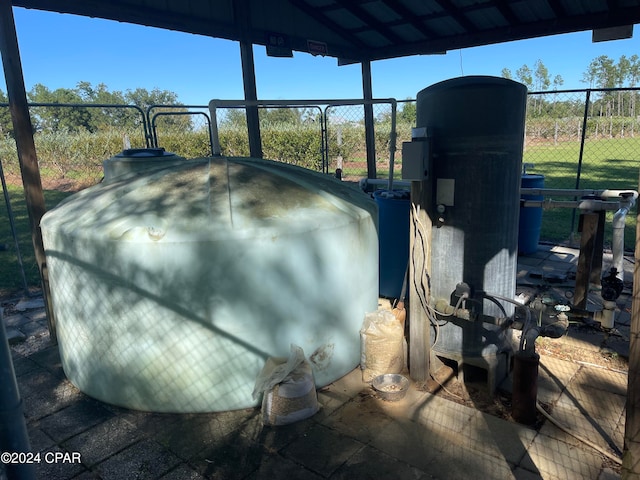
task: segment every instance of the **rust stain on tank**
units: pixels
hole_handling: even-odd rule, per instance
[[[331,343],[332,344],[326,344],[318,348],[311,354],[309,358],[310,362],[314,364],[318,370],[322,370],[328,367],[332,358],[335,344]]]

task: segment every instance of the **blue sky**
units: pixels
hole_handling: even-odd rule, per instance
[[[80,80],[94,84],[105,83],[110,91],[139,88],[169,90],[178,94],[178,100],[185,104],[206,105],[211,98],[230,99],[243,98],[239,45],[235,42],[91,18],[14,8],[14,13],[25,81],[28,91],[35,83],[41,83],[53,90],[61,87],[73,89]],[[622,55],[640,54],[640,32],[636,25],[635,38],[592,44],[591,31],[452,51],[445,55],[431,56],[417,56],[372,62],[373,94],[375,98],[393,97],[397,99],[414,98],[419,90],[439,81],[463,75],[499,75],[506,66],[513,72],[526,63],[531,69],[539,58],[548,69],[551,77],[561,75],[564,81],[563,89],[586,88],[581,77],[591,60],[600,55],[606,55],[616,60]],[[294,58],[274,58],[266,56],[264,47],[254,46],[258,98],[263,99],[362,98],[362,81],[360,64],[337,67],[337,59],[317,57],[295,51]],[[6,92],[6,84],[3,77],[0,89]]]

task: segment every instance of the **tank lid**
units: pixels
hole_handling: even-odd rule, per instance
[[[176,156],[176,153],[168,152],[162,147],[158,148],[138,148],[126,149],[113,157],[118,158],[138,158],[161,157]]]

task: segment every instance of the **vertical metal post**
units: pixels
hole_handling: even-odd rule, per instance
[[[584,148],[586,136],[587,124],[589,107],[590,103],[590,99],[591,89],[586,90],[585,106],[584,110],[580,145],[578,163],[575,187],[576,190],[580,188],[580,181],[583,158]],[[570,236],[573,237],[575,226],[576,213],[576,209],[573,209],[572,214],[572,220],[571,225]],[[577,197],[574,199],[577,200]]]
[[[40,221],[45,212],[45,202],[33,135],[33,129],[29,113],[12,8],[11,2],[0,1],[0,46],[12,120],[30,224],[36,260],[40,272],[43,294],[51,339],[56,343],[55,323],[50,296],[48,273],[40,225]]]
[[[0,389],[0,452],[16,452],[29,453],[31,449],[20,397],[8,342],[1,307],[0,310],[0,385],[3,385]],[[35,464],[24,463],[7,463],[3,462],[9,479],[35,479]]]
[[[257,94],[254,61],[252,46],[250,42],[241,41],[240,44],[245,100],[252,101],[257,101]],[[263,157],[261,141],[261,136],[259,120],[258,107],[254,105],[246,107],[246,115],[249,140],[250,157],[261,158]]]
[[[373,99],[372,90],[371,65],[371,61],[364,61],[362,64],[363,90],[363,97],[365,101],[369,101],[369,103],[365,102],[364,107],[365,135],[367,158],[367,164],[368,178],[373,179],[377,177],[376,166],[375,139],[374,123],[373,106],[370,102]]]
[[[241,33],[240,49],[243,81],[245,100],[254,102],[257,101],[257,94],[253,48],[249,33],[250,29],[250,17],[249,2],[246,0],[241,0],[233,3],[237,23],[240,27]],[[249,141],[250,157],[263,158],[258,109],[257,105],[246,106],[246,117]]]

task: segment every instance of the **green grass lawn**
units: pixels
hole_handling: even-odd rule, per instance
[[[626,189],[637,190],[640,164],[640,137],[591,140],[587,140],[584,147],[579,188],[599,190],[604,189]],[[530,172],[545,175],[545,187],[554,188],[572,189],[576,187],[579,152],[579,142],[560,142],[556,145],[552,144],[529,146],[525,149],[523,161],[536,165]],[[573,217],[574,235],[577,230],[578,222],[578,213],[574,214],[572,209],[559,208],[544,210],[541,235],[541,240],[553,242],[563,242],[570,239]],[[627,218],[625,230],[625,249],[634,250],[637,207],[634,207],[632,212]],[[611,242],[611,223],[614,213],[608,211],[605,228],[605,245]],[[552,197],[558,200],[566,200],[571,198],[565,197]]]
[[[35,258],[24,194],[22,187],[9,185],[8,188],[11,206],[14,218],[20,251],[28,285],[32,287],[40,286],[40,278]],[[14,292],[23,289],[23,283],[14,239],[12,235],[7,207],[3,196],[0,205],[0,293],[5,294]],[[70,193],[47,189],[44,193],[47,208],[51,208],[58,204],[61,200],[70,195]]]

